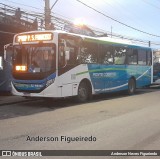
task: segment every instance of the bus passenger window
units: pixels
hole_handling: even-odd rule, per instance
[[[80,54],[79,56],[81,60],[81,63],[97,63],[98,61],[98,45],[95,43],[88,42],[84,41],[82,45],[80,50]]]
[[[100,60],[102,64],[113,64],[113,60],[114,62],[113,57],[113,53],[112,46],[108,45],[100,45],[100,53],[101,57],[100,55]]]
[[[115,47],[114,50],[114,64],[118,65],[122,64],[120,65],[125,64],[126,56],[127,49],[122,47]]]
[[[152,63],[152,56],[151,51],[147,51],[147,65],[151,65]]]
[[[146,65],[147,60],[146,57],[146,51],[144,50],[139,49],[138,52],[138,64],[141,65]]]
[[[127,52],[127,61],[128,59],[127,64],[136,65],[137,65],[138,56],[137,55],[137,50],[133,50],[133,52],[130,48],[130,51]]]

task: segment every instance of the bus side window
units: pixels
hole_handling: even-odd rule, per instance
[[[127,53],[127,64],[136,65],[137,65],[138,61],[138,58],[137,51],[135,48],[134,50],[130,49],[129,50]]]
[[[111,45],[108,45],[104,44],[106,45],[102,45],[98,46],[100,47],[99,51],[100,49],[100,56],[101,54],[100,58],[100,62],[103,64],[113,64],[114,61],[113,56],[113,50]]]
[[[80,51],[80,56],[79,54],[81,61],[81,63],[97,63],[98,61],[98,44],[97,44],[93,42],[89,42],[83,41]]]
[[[65,37],[64,39],[60,39],[61,42],[59,44],[59,65],[62,66],[73,65],[77,65],[78,63],[78,45],[77,41],[79,41],[74,37]]]
[[[126,56],[127,48],[121,47],[114,47],[114,64],[119,65],[125,64],[126,58]]]
[[[147,65],[151,65],[152,63],[152,56],[151,51],[147,51]]]
[[[138,64],[141,65],[146,65],[147,64],[147,60],[146,51],[141,49],[139,49],[138,52]]]

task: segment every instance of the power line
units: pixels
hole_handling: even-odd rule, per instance
[[[5,12],[6,11],[10,12],[15,13],[16,8],[17,9],[14,5],[14,8],[12,5],[12,7],[3,3],[0,3],[0,5],[1,5],[5,6],[3,7],[0,6],[0,9],[4,11]],[[44,13],[32,11],[32,13],[29,11],[25,11],[27,10],[23,11],[25,10],[21,10],[22,14],[30,15],[33,16],[37,16],[41,17],[45,14]],[[6,8],[7,7],[9,8]],[[11,9],[10,10],[10,8],[11,8]]]
[[[79,0],[75,0],[82,4],[91,9],[104,16],[120,24],[132,29],[145,34],[156,37],[160,37],[159,35],[152,34],[141,30],[133,27],[129,25],[119,21],[120,20],[117,20],[103,13],[88,5],[84,3]]]
[[[159,8],[158,6],[151,3],[145,0],[142,0],[143,2],[159,10],[160,10],[160,6]]]
[[[56,4],[58,1],[59,0],[56,0],[54,4],[52,6],[50,10],[52,10],[52,9]]]
[[[39,10],[41,9],[39,8],[28,5],[24,5],[26,4],[19,3],[9,0],[4,0],[9,2],[12,3],[17,4],[23,6],[33,8]]]
[[[71,19],[69,21],[69,17],[68,20],[65,20],[66,18],[66,16],[64,20],[64,16],[63,18],[61,18],[56,16],[52,16],[51,14],[51,16],[56,23],[55,24],[57,27],[58,28],[64,29],[64,25],[67,24],[72,24]],[[120,35],[113,33],[113,36],[117,38],[127,39],[133,41],[142,43],[147,44],[148,44],[148,41],[140,40],[141,39],[136,39],[122,35]],[[34,16],[38,17],[42,19],[44,18],[43,15],[43,13],[32,13],[30,10],[30,13],[25,13],[27,12],[22,11],[23,14],[28,14],[26,15]],[[105,33],[107,32],[103,30],[101,30],[98,28],[92,27],[94,26],[89,26],[95,33],[99,33],[96,35],[99,35]],[[9,34],[16,34],[14,33],[6,32],[2,31],[0,31],[0,33]],[[158,42],[151,42],[152,45],[160,45],[160,43]],[[106,33],[109,35],[112,33],[108,32]]]

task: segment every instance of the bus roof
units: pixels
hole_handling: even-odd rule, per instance
[[[151,49],[151,48],[146,46],[140,45],[138,45],[129,40],[115,38],[107,37],[95,37],[84,35],[73,33],[68,32],[61,30],[44,30],[40,31],[35,31],[23,32],[15,35],[14,38],[18,35],[28,34],[35,33],[56,33],[58,34],[63,33],[65,34],[77,36],[82,38],[83,39],[90,39],[99,41],[106,42],[114,44],[121,44],[126,45],[131,47],[140,48]]]

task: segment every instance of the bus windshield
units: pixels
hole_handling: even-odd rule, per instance
[[[55,59],[56,52],[55,51],[55,46],[50,44],[43,44],[43,46],[39,45],[41,44],[34,45],[36,44],[32,45],[20,45],[14,46],[14,53],[13,64],[13,68],[15,72],[32,73],[41,73],[55,71],[56,64],[55,63],[56,60]]]

